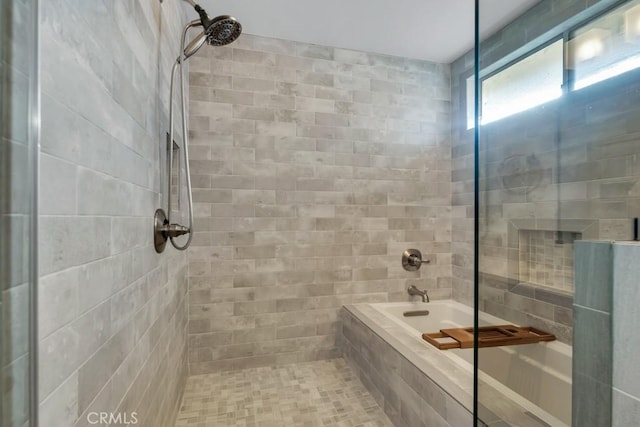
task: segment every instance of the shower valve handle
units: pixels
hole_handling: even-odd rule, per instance
[[[423,260],[422,255],[420,251],[416,249],[408,249],[403,252],[402,259],[402,265],[405,270],[410,271],[415,271],[419,270],[422,264],[429,264],[431,260]]]
[[[415,255],[410,255],[408,260],[409,264],[414,265],[412,266],[417,266],[421,264],[426,264],[430,263],[430,260],[422,260],[419,256]]]

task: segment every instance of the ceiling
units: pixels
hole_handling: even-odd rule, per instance
[[[248,0],[200,0],[200,4],[213,16],[227,14],[234,16],[241,22],[245,33],[309,43],[447,63],[451,62],[473,47],[474,35],[474,0]],[[493,33],[540,0],[481,0],[481,25],[483,38]]]

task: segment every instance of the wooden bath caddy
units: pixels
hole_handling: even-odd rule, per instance
[[[500,325],[498,326],[485,326],[479,328],[478,347],[492,347],[513,345],[530,344],[545,341],[554,341],[556,336],[532,327],[520,327],[512,325]],[[430,333],[425,333],[422,335],[423,339],[441,350],[460,348],[473,348],[474,344],[474,339],[473,328],[463,328],[443,329],[438,332]],[[437,341],[444,338],[448,339],[447,342]]]

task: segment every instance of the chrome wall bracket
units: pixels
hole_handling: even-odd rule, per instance
[[[164,251],[168,239],[190,233],[190,228],[177,224],[170,224],[163,209],[157,209],[154,216],[154,245],[156,252],[161,253]]]
[[[162,253],[165,249],[168,238],[168,236],[162,231],[164,226],[168,225],[168,221],[165,213],[163,209],[156,209],[154,217],[154,246],[157,253]]]

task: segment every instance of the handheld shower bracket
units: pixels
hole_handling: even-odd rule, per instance
[[[165,250],[167,240],[187,234],[191,232],[190,228],[188,227],[177,224],[170,224],[163,209],[157,209],[154,218],[154,245],[156,252],[161,253]]]

